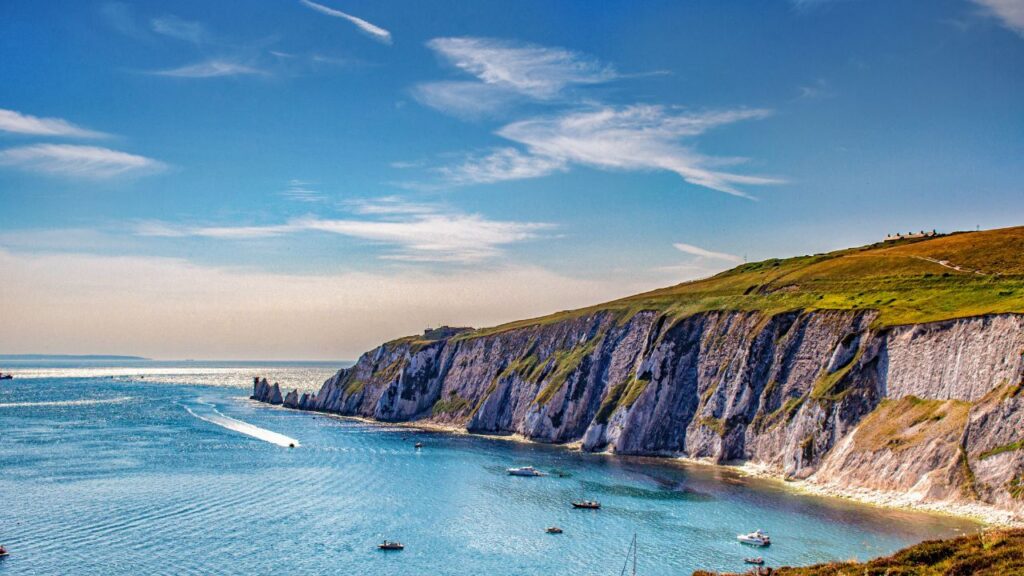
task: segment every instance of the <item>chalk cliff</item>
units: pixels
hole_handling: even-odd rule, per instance
[[[897,492],[918,502],[986,503],[1024,518],[1024,265],[1024,227],[905,240],[796,258],[749,263],[716,276],[588,308],[481,330],[443,328],[382,344],[325,382],[317,393],[282,393],[277,385],[255,381],[253,398],[290,407],[366,417],[382,421],[420,421],[461,427],[471,432],[518,435],[543,443],[578,443],[582,450],[701,458],[720,463],[743,461],[761,465],[779,475],[829,486]]]
[[[580,441],[583,450],[607,450],[621,454],[683,455],[725,462],[741,460],[764,464],[784,476],[873,489],[911,491],[924,500],[979,500],[1024,515],[1024,450],[1020,450],[1024,431],[1024,315],[1004,314],[882,329],[872,328],[872,311],[823,311],[768,314],[757,312],[707,312],[672,321],[657,312],[640,312],[628,318],[602,311],[561,321],[479,335],[458,332],[441,338],[406,338],[383,344],[327,380],[316,394],[281,393],[279,386],[256,381],[254,399],[296,408],[393,421],[419,420],[461,426],[470,432],[518,434],[534,441],[560,443]]]

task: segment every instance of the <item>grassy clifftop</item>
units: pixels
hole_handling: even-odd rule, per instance
[[[805,567],[783,567],[762,573],[777,576],[1003,576],[1024,574],[1024,530],[1009,530],[983,533],[946,540],[927,541],[904,549],[890,556],[876,559],[864,563],[848,562],[837,562]],[[693,576],[720,576],[713,572],[697,571]]]
[[[791,310],[878,310],[877,326],[908,324],[995,313],[1024,312],[1024,230],[1023,226],[976,232],[964,232],[929,238],[898,240],[821,254],[748,263],[709,278],[685,283],[587,308],[559,313],[466,333],[462,337],[473,337],[531,325],[545,324],[599,311],[611,311],[627,317],[642,310],[656,310],[677,318],[712,310],[761,311],[775,313]]]

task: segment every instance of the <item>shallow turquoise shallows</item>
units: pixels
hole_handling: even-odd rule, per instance
[[[945,517],[882,510],[835,500],[794,495],[774,483],[747,479],[709,467],[684,467],[663,461],[581,454],[558,448],[467,436],[419,432],[267,407],[246,400],[251,374],[265,368],[204,364],[201,371],[173,363],[165,371],[99,368],[32,371],[22,365],[26,377],[0,381],[0,540],[12,553],[0,563],[0,575],[245,574],[489,575],[620,574],[633,533],[637,533],[639,575],[689,574],[694,569],[740,570],[745,556],[762,555],[771,566],[877,556],[924,539],[973,530],[975,525]],[[735,534],[761,528],[771,533],[774,545],[759,551],[736,543]],[[285,379],[319,378],[330,371],[324,367],[292,365],[268,370]],[[504,470],[525,464],[553,474],[538,478],[511,477]],[[573,510],[570,501],[583,498],[600,500],[602,510]],[[384,539],[401,540],[406,550],[385,553],[375,548]],[[563,535],[545,534],[551,524],[564,528]]]

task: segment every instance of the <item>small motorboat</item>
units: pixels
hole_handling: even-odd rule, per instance
[[[563,531],[560,527],[554,526],[552,526],[545,529],[546,533],[551,534],[559,534],[563,533]]]
[[[762,565],[765,563],[763,558],[759,556],[760,557],[745,558],[744,561],[745,563],[755,565]]]
[[[3,374],[5,373],[0,373],[0,380],[8,380],[13,379],[13,375],[9,373]]]
[[[769,535],[762,530],[759,529],[751,533],[737,535],[737,538],[740,543],[762,547],[768,546],[772,543]]]
[[[4,547],[0,545],[0,559],[7,557],[9,554],[8,550]]]
[[[584,500],[582,501],[572,501],[572,507],[580,509],[600,509],[601,505],[598,501]]]
[[[423,447],[423,443],[421,442],[416,442],[414,446],[414,448],[419,449]]]
[[[384,542],[378,545],[378,549],[391,551],[392,550],[404,550],[404,545],[397,541],[384,540]]]
[[[544,474],[531,466],[523,466],[525,467],[513,468],[508,468],[507,471],[509,475],[518,476],[531,477],[544,476]]]

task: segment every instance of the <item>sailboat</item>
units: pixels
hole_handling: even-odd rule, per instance
[[[637,536],[635,532],[626,557],[620,576],[627,576],[627,574],[631,574],[631,576],[636,576],[637,572]],[[632,560],[632,573],[626,572],[629,568],[631,558]]]

